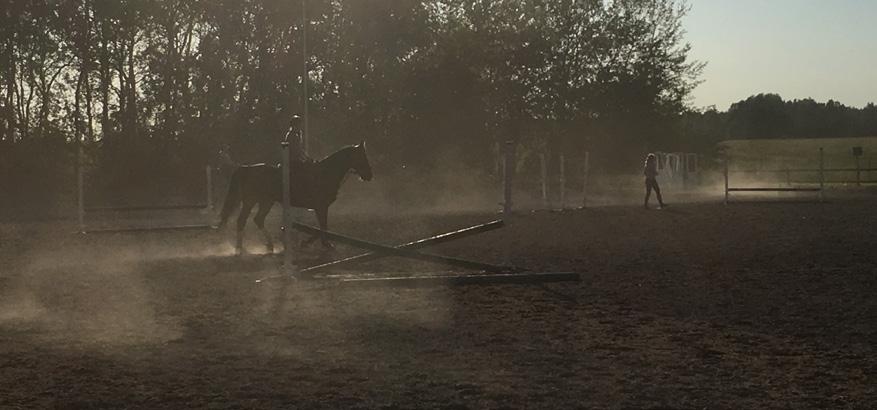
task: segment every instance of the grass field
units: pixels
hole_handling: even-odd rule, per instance
[[[825,181],[831,185],[854,185],[858,182],[865,185],[877,184],[877,171],[837,171],[837,169],[877,169],[877,137],[857,138],[803,139],[734,140],[722,142],[719,147],[729,155],[729,169],[736,174],[731,177],[737,181],[732,185],[762,186],[783,185],[816,184],[821,180],[818,170],[820,166],[819,149],[823,149],[824,154]],[[864,154],[857,159],[852,152],[853,147],[861,147]]]
[[[855,167],[855,158],[852,154],[852,147],[858,146],[863,148],[863,156],[859,159],[862,167],[877,167],[877,137],[862,137],[858,138],[791,139],[739,140],[730,140],[720,143],[732,159],[733,163],[739,166],[750,166],[762,164],[766,166],[786,166],[802,168],[818,168],[819,148],[824,148],[825,166],[829,168],[844,168]]]

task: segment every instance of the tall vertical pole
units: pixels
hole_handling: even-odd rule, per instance
[[[303,148],[305,153],[309,155],[310,154],[309,131],[309,93],[308,89],[309,77],[308,64],[307,41],[308,24],[306,10],[306,0],[302,0],[302,16],[303,38],[303,75],[302,79],[303,87],[303,141],[304,139]]]
[[[212,166],[208,165],[206,167],[206,206],[208,211],[214,210],[213,195]]]
[[[504,188],[503,211],[504,218],[508,218],[511,216],[512,208],[512,182],[514,166],[515,163],[513,150],[514,148],[513,141],[506,141],[504,149],[504,170],[503,174],[504,182]]]
[[[583,199],[582,206],[583,208],[587,207],[587,203],[589,182],[589,151],[585,151],[584,164],[583,187]]]
[[[728,165],[729,160],[727,156],[724,159],[724,204],[727,205],[729,198],[729,163]]]
[[[86,227],[85,228],[84,183],[84,174],[82,156],[83,154],[81,144],[77,151],[77,188],[78,224],[80,233],[85,233]]]
[[[565,173],[565,157],[563,153],[559,153],[560,178],[560,208],[561,210],[565,209],[565,193],[566,189],[565,182],[566,184]]]
[[[547,161],[545,152],[540,154],[541,186],[541,193],[542,205],[543,209],[547,209],[549,207],[548,194],[548,190]]]
[[[293,274],[294,272],[292,265],[291,222],[291,216],[290,167],[290,150],[288,141],[281,142],[282,152],[282,185],[282,230],[284,247],[283,264],[283,271],[288,274]]]
[[[820,202],[824,200],[825,179],[824,164],[824,150],[821,146],[819,149],[819,179],[820,187],[819,196]]]

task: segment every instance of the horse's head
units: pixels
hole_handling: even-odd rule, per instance
[[[363,181],[370,181],[373,177],[372,170],[367,156],[365,142],[363,141],[353,147],[352,161],[350,167]]]

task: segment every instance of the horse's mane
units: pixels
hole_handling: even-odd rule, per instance
[[[329,154],[317,161],[318,162],[322,162],[329,159],[330,158],[353,149],[357,148],[357,145],[353,144],[349,145],[347,145],[343,146],[337,150]]]

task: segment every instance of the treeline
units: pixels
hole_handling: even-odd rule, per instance
[[[517,140],[522,150],[586,150],[607,152],[606,165],[638,157],[646,149],[662,146],[672,135],[702,66],[689,60],[680,22],[687,8],[677,0],[489,0],[375,0],[369,1],[291,0],[9,0],[0,13],[0,176],[24,173],[47,183],[69,174],[74,152],[82,146],[90,164],[123,184],[135,178],[212,162],[224,146],[240,162],[273,160],[289,115],[303,112],[303,80],[308,82],[312,150],[319,155],[362,138],[370,143],[377,167],[392,168],[404,163],[419,169],[462,165],[489,172],[499,141]]]
[[[682,115],[683,132],[680,141],[691,147],[700,147],[701,151],[706,152],[719,141],[730,139],[809,138],[831,138],[877,136],[877,106],[872,102],[861,108],[850,107],[833,100],[822,103],[809,98],[805,99],[784,101],[778,94],[759,94],[733,104],[727,112],[720,112],[712,108],[700,111],[692,110]]]

